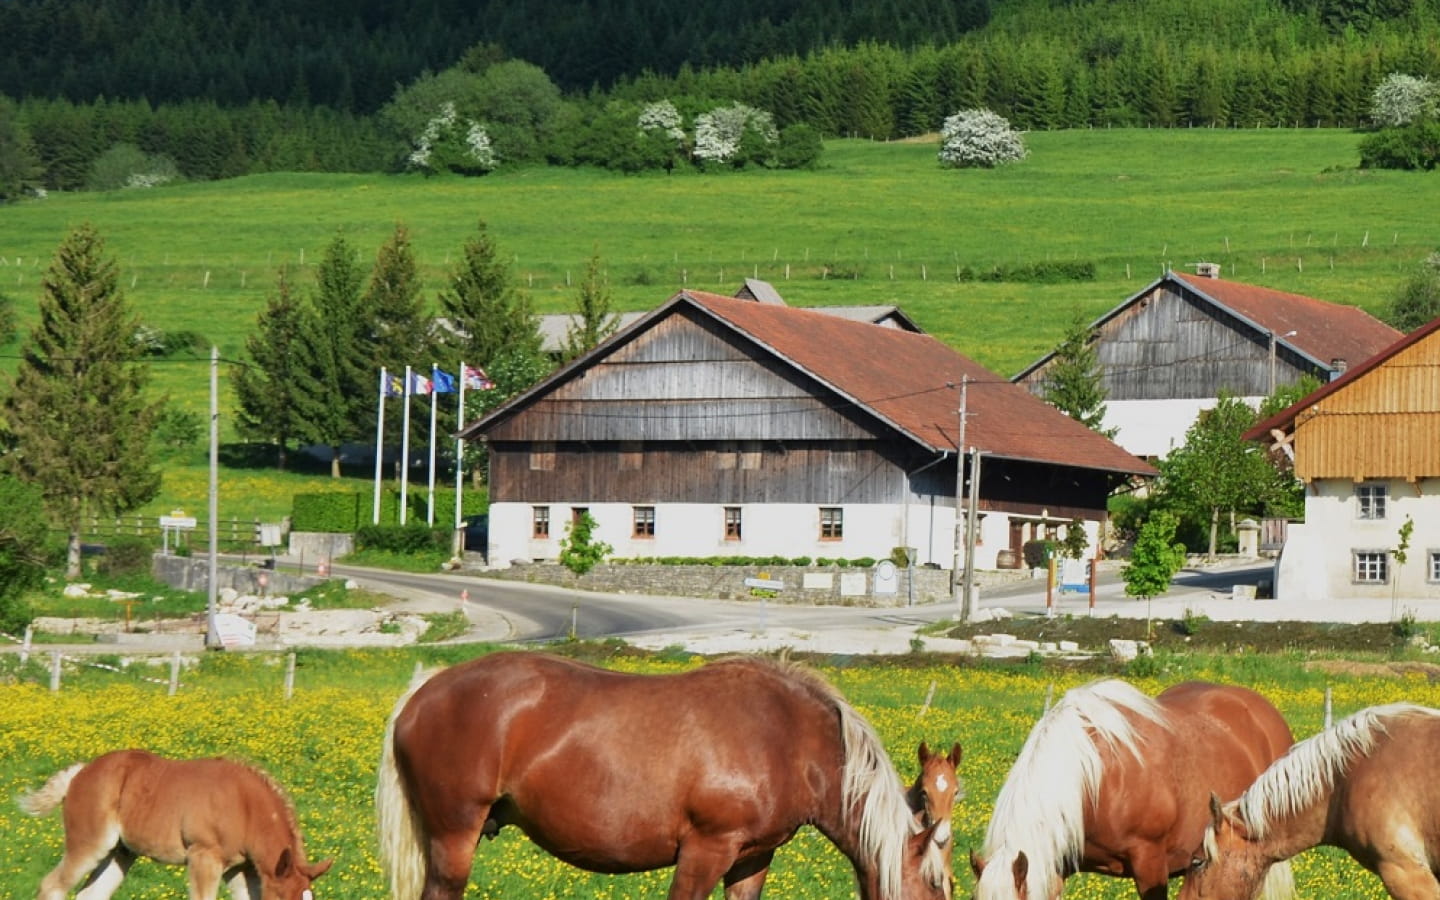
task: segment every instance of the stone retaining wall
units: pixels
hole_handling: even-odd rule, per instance
[[[217,589],[232,588],[242,594],[267,595],[290,595],[326,582],[328,578],[305,575],[295,575],[254,566],[217,565]],[[170,556],[155,554],[152,563],[152,573],[157,579],[175,589],[200,592],[208,590],[209,562],[204,558]],[[261,585],[262,577],[266,583]]]
[[[828,567],[770,566],[629,565],[601,564],[580,578],[558,564],[539,563],[475,573],[499,579],[558,585],[593,591],[739,600],[766,600],[781,603],[895,607],[948,600],[952,597],[950,570],[922,568],[912,570],[896,569],[893,593],[876,593],[876,569]],[[986,584],[1004,583],[1028,577],[1029,573],[977,571],[976,582],[982,595]],[[768,591],[752,584],[766,575],[780,587]],[[908,576],[914,575],[914,590],[912,595]]]

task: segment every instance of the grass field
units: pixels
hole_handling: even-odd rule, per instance
[[[9,800],[63,766],[122,746],[143,746],[171,755],[227,754],[262,764],[290,789],[313,858],[337,856],[336,869],[317,884],[317,896],[339,900],[378,900],[386,895],[375,856],[372,792],[384,720],[416,663],[454,663],[485,648],[450,648],[399,651],[299,652],[294,698],[283,700],[283,659],[277,655],[208,654],[184,674],[177,697],[131,672],[119,674],[101,670],[68,673],[61,693],[48,692],[43,666],[17,670],[13,655],[0,659],[0,814],[7,851],[0,859],[0,896],[28,896],[61,852],[59,821],[26,819]],[[902,776],[913,778],[915,745],[921,740],[946,748],[958,738],[965,746],[961,772],[969,794],[956,808],[957,897],[969,897],[974,883],[964,862],[969,848],[980,846],[996,794],[1052,686],[1056,695],[1094,675],[1035,666],[989,667],[920,658],[876,665],[850,659],[816,662],[877,728]],[[1244,682],[1266,694],[1286,715],[1299,738],[1322,727],[1325,688],[1331,687],[1336,717],[1364,707],[1401,699],[1440,706],[1440,687],[1425,678],[1354,678],[1311,671],[1302,654],[1238,656],[1164,655],[1160,677],[1134,680],[1147,693],[1187,678]],[[511,829],[495,842],[482,842],[469,897],[618,898],[663,896],[669,873],[614,877],[591,875],[560,865]],[[810,899],[852,897],[850,866],[815,831],[806,829],[778,854],[768,887],[776,896]],[[1296,868],[1301,897],[1376,900],[1385,897],[1378,881],[1341,854],[1322,850],[1300,856]],[[143,861],[134,868],[122,895],[143,900],[183,894],[180,872]],[[1082,900],[1129,900],[1134,889],[1121,880],[1084,876],[1072,880],[1065,896]],[[607,656],[604,665],[638,671],[673,671],[699,662],[676,653],[651,657]],[[571,645],[593,656],[606,655],[595,645]]]
[[[601,255],[617,305],[624,309],[651,309],[682,286],[731,293],[749,276],[772,281],[792,305],[898,304],[923,327],[972,358],[1008,377],[1057,344],[1072,309],[1096,316],[1137,291],[1168,267],[1182,269],[1200,259],[1222,263],[1226,277],[1380,310],[1420,259],[1440,246],[1440,179],[1421,173],[1357,171],[1357,133],[1333,130],[1096,130],[1031,134],[1029,159],[998,170],[942,171],[933,142],[831,142],[818,171],[626,176],[587,170],[533,169],[479,179],[365,175],[269,175],[141,192],[59,195],[0,208],[0,289],[18,299],[24,325],[33,322],[37,284],[50,255],[68,229],[88,219],[106,236],[132,303],[147,322],[166,331],[197,331],[229,358],[237,356],[281,264],[312,265],[338,232],[368,261],[397,221],[409,225],[431,298],[478,220],[485,219],[541,312],[565,311],[589,255]],[[1064,259],[1094,261],[1097,280],[1080,284],[958,283],[955,271]],[[153,386],[195,412],[208,411],[208,359],[156,363]],[[0,362],[13,367],[15,345],[0,349]],[[231,397],[222,383],[222,410]]]

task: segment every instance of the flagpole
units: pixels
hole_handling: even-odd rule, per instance
[[[387,384],[387,369],[382,366],[380,370],[380,381],[378,403],[377,427],[375,451],[373,512],[373,524],[378,525],[380,521],[381,509],[381,489],[383,462],[383,444],[385,400]]]
[[[438,367],[432,362],[431,386],[430,437],[428,468],[427,525],[433,527],[434,520],[435,462],[436,458],[437,394],[436,374]]]
[[[403,411],[401,478],[398,519],[400,526],[406,524],[407,514],[409,443],[410,400],[412,389],[412,371],[411,366],[407,365],[405,371]]]
[[[458,533],[462,526],[463,516],[462,493],[463,441],[457,436],[464,426],[464,417],[466,382],[466,367],[462,361],[459,371],[456,453],[456,489],[455,512],[455,528]],[[464,549],[463,538],[457,538],[460,543],[460,551]]]

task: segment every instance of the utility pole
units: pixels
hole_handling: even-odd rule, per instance
[[[218,346],[212,345],[210,372],[210,412],[208,514],[209,552],[207,586],[207,622],[205,646],[210,649],[221,649],[216,620],[218,567],[217,556],[218,528]]]
[[[961,573],[962,532],[961,519],[962,499],[965,495],[964,487],[966,426],[968,415],[967,403],[968,399],[968,376],[962,375],[958,410],[959,420],[959,427],[956,451],[956,475],[954,537],[954,555],[952,565],[952,596],[957,606],[957,612],[962,622],[968,621],[965,605],[961,593],[962,586]]]
[[[974,555],[977,538],[977,529],[981,455],[978,449],[972,447],[970,451],[970,477],[967,513],[966,550],[962,589],[961,622],[970,622],[975,614],[974,577]]]

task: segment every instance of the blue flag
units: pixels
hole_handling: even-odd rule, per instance
[[[451,393],[457,391],[457,383],[455,377],[436,367],[432,369],[432,389],[434,393]]]

